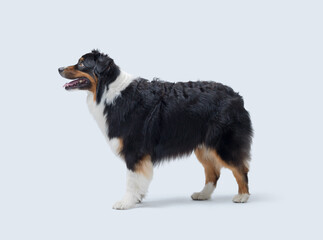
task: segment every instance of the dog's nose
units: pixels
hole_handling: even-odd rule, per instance
[[[63,72],[65,68],[64,67],[60,67],[59,69],[58,67],[58,72],[61,73]]]

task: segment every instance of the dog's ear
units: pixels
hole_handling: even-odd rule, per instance
[[[96,90],[97,102],[100,103],[104,88],[101,86],[104,86],[105,85],[107,80],[106,80],[105,76],[108,75],[109,70],[113,63],[113,59],[109,58],[107,55],[101,54],[96,58],[95,63],[94,72],[95,74],[98,78]]]
[[[110,59],[103,57],[100,56],[97,60],[96,63],[94,70],[97,75],[99,75],[103,73],[103,72],[109,68],[113,60],[111,59]]]
[[[114,61],[110,58],[106,56],[101,55],[97,58],[96,62],[96,66],[95,64],[94,70],[97,75],[100,75],[101,74],[109,68],[113,62]]]
[[[93,49],[95,50],[92,50],[93,57],[95,62],[94,71],[96,75],[100,75],[101,74],[106,70],[108,65],[109,65],[109,60],[110,58],[106,55],[102,53],[97,49]]]

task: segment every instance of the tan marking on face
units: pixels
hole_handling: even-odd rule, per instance
[[[92,84],[90,91],[93,93],[93,100],[96,101],[96,95],[97,89],[98,79],[94,73],[94,79],[93,77],[91,81],[91,78],[90,80]],[[93,79],[93,83],[92,81]]]
[[[153,174],[153,166],[150,155],[146,155],[136,164],[135,168],[135,172],[142,174],[148,178],[149,179],[151,179]]]
[[[91,84],[91,88],[89,89],[87,89],[93,93],[93,99],[95,102],[96,98],[97,82],[98,80],[96,76],[94,74],[94,78],[90,75],[87,73],[80,71],[75,68],[75,66],[69,66],[64,69],[64,77],[69,79],[73,79],[83,77],[85,77],[90,80]]]

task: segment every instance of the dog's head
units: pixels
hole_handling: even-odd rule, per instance
[[[109,56],[102,53],[94,49],[91,53],[86,54],[81,57],[76,65],[66,67],[62,67],[58,69],[59,72],[62,77],[73,80],[64,85],[65,90],[72,90],[74,89],[91,91],[95,97],[99,88],[102,83],[102,78],[109,79],[109,75],[115,75],[115,71],[117,67],[114,62]]]

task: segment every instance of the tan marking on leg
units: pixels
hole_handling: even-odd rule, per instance
[[[209,152],[214,156],[221,165],[231,170],[233,174],[236,179],[237,183],[239,187],[239,194],[245,194],[245,193],[249,194],[248,183],[246,178],[246,174],[247,174],[249,170],[245,163],[244,164],[243,166],[234,166],[230,165],[223,160],[217,153],[216,150],[212,149],[209,149]]]
[[[123,155],[121,153],[123,149],[123,139],[122,138],[118,138],[119,142],[119,147],[118,145],[117,151],[119,155]]]
[[[235,176],[237,182],[239,187],[239,191],[238,189],[239,194],[245,194],[245,193],[249,194],[248,184],[245,179],[244,175],[238,170],[236,169],[232,171],[234,176]]]
[[[146,155],[136,164],[135,168],[135,172],[138,173],[143,174],[146,178],[151,179],[153,175],[153,166],[150,155]]]
[[[208,149],[207,149],[204,147],[199,147],[195,149],[195,154],[200,163],[203,165],[205,172],[205,184],[212,182],[215,186],[216,184],[218,179],[220,175],[220,171],[221,167],[217,162],[217,159],[213,156],[208,153]]]
[[[192,200],[209,200],[216,186],[218,180],[220,176],[221,165],[217,162],[217,160],[213,155],[209,154],[209,151],[203,144],[195,149],[195,154],[198,160],[200,161],[204,168],[205,174],[205,185],[203,189],[199,192],[196,192],[191,195]]]

